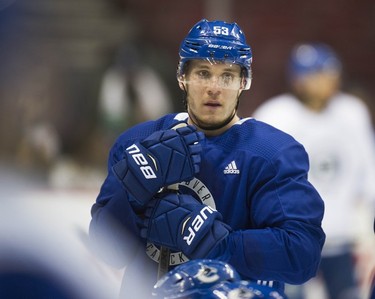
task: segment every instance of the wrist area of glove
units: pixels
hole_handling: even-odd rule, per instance
[[[232,257],[235,251],[235,240],[234,236],[239,232],[234,231],[230,230],[229,234],[210,251],[205,258],[219,260],[225,262],[229,262],[229,261]]]
[[[215,251],[215,248],[225,241],[231,231],[231,227],[221,221],[221,214],[215,210],[205,205],[200,205],[199,212],[192,213],[193,217],[188,217],[181,223],[179,228],[180,234],[177,241],[179,249],[190,259],[199,259],[208,257],[212,251]]]

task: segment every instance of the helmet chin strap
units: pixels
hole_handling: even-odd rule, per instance
[[[230,117],[229,117],[223,122],[215,126],[206,126],[199,124],[195,117],[190,113],[188,108],[187,91],[186,87],[182,83],[183,89],[182,88],[183,94],[183,103],[187,112],[188,112],[189,116],[189,118],[194,125],[199,128],[208,131],[212,131],[220,129],[224,127],[230,123],[234,118],[236,116],[239,104],[239,98],[241,94],[240,90],[239,93],[237,97],[237,101],[236,106],[234,110]]]

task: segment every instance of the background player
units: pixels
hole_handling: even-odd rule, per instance
[[[156,120],[139,124],[120,135],[110,152],[108,164],[108,175],[92,208],[90,235],[105,260],[121,267],[126,266],[122,289],[122,293],[126,298],[126,290],[134,287],[134,281],[142,282],[142,290],[149,294],[156,279],[156,272],[143,270],[152,263],[156,267],[159,256],[159,245],[171,248],[170,263],[172,267],[191,259],[211,258],[230,263],[244,279],[258,281],[282,289],[284,283],[303,283],[316,274],[325,237],[321,224],[324,208],[322,199],[307,179],[308,157],[303,147],[290,136],[266,124],[250,118],[240,119],[236,111],[242,91],[250,89],[252,53],[243,33],[236,23],[201,20],[190,31],[181,44],[177,78],[184,97],[187,113],[170,114]],[[180,193],[159,192],[162,187],[179,182]],[[189,125],[175,131],[170,129],[182,121]],[[133,235],[134,239],[129,238],[127,232]]]
[[[342,66],[337,54],[327,45],[318,43],[297,45],[292,51],[289,66],[289,75],[291,92],[279,95],[267,101],[254,112],[255,118],[266,122],[290,134],[305,146],[310,158],[310,167],[309,178],[321,195],[325,202],[325,214],[323,222],[323,227],[327,237],[323,250],[320,270],[326,284],[329,298],[360,298],[358,275],[365,273],[356,272],[354,253],[357,246],[362,243],[361,227],[358,213],[361,200],[368,200],[373,202],[375,198],[375,192],[373,183],[375,179],[375,145],[372,125],[368,110],[363,101],[352,95],[340,91]],[[366,264],[371,264],[367,257]],[[365,225],[371,227],[370,223]],[[371,218],[373,212],[371,208]]]

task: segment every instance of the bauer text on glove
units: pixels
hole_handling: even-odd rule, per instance
[[[196,199],[189,195],[173,193],[168,193],[164,194],[160,194],[156,200],[150,201],[145,214],[145,227],[142,231],[142,236],[146,238],[150,241],[158,245],[165,246],[177,251],[182,251],[188,258],[204,258],[225,238],[226,238],[231,230],[229,226],[222,222],[222,218],[220,213],[208,206],[198,202]]]

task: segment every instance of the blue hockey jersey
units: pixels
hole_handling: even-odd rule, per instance
[[[192,181],[180,183],[180,192],[191,194],[204,203],[218,210],[223,215],[223,221],[232,227],[233,231],[227,239],[225,253],[220,257],[235,267],[244,279],[259,281],[274,281],[298,284],[305,282],[316,274],[325,237],[321,225],[324,209],[323,201],[313,186],[309,183],[307,175],[309,167],[307,154],[302,146],[289,135],[271,126],[251,118],[241,120],[221,135],[213,137],[206,137],[202,142],[202,160],[199,172]],[[169,128],[175,123],[189,117],[186,113],[167,115],[157,120],[140,124],[121,134],[109,153],[108,174],[92,210],[92,220],[90,226],[90,235],[103,258],[113,265],[120,267],[126,266],[123,289],[133,287],[137,282],[144,288],[148,281],[156,281],[156,267],[159,256],[159,248],[139,237],[141,207],[134,209],[135,203],[130,206],[131,197],[117,180],[112,170],[112,166],[123,158],[124,149],[136,142],[144,139],[156,131]],[[170,259],[171,267],[187,260],[183,253],[172,253]]]

